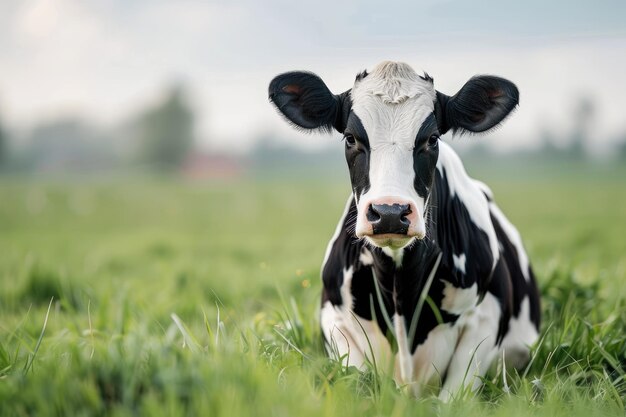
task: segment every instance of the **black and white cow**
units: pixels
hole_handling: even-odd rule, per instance
[[[319,77],[309,72],[291,72],[276,76],[269,86],[269,98],[289,122],[302,129],[338,130],[344,137],[346,155],[353,191],[326,252],[322,272],[323,286],[321,324],[329,353],[360,369],[373,364],[394,373],[397,383],[419,396],[426,386],[441,387],[439,396],[446,401],[466,386],[475,389],[494,360],[504,357],[505,365],[524,366],[529,357],[529,346],[537,340],[540,315],[539,298],[536,283],[519,234],[494,202],[490,188],[468,176],[458,155],[439,137],[447,132],[484,132],[498,125],[518,104],[518,90],[512,82],[495,76],[475,76],[452,98],[435,90],[432,77],[418,75],[408,64],[384,61],[371,71],[358,74],[352,89],[334,96]]]

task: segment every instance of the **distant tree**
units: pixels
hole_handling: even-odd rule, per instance
[[[569,144],[568,151],[570,157],[577,159],[583,159],[586,155],[593,126],[596,112],[596,107],[594,102],[589,96],[581,96],[574,106],[572,117],[573,115],[573,129]]]
[[[622,138],[619,142],[616,147],[616,152],[619,160],[624,161],[626,161],[626,133],[625,135],[624,133]]]
[[[171,172],[180,168],[186,156],[189,152],[193,144],[193,113],[189,104],[182,86],[178,85],[170,90],[163,101],[153,108],[149,110],[140,118],[138,127],[140,138],[140,157],[155,170],[166,172]]]
[[[5,166],[8,159],[8,138],[6,133],[2,125],[2,121],[0,119],[0,168],[3,168]]]
[[[558,137],[555,133],[553,129],[547,126],[543,126],[539,134],[541,146],[536,152],[539,155],[544,159],[548,160],[561,158],[564,156],[562,146],[561,148],[557,145],[558,141]]]

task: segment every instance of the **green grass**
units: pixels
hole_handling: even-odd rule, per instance
[[[346,184],[271,182],[242,182],[223,184],[136,182],[53,184],[17,180],[0,182],[0,414],[13,416],[80,415],[320,416],[517,415],[559,416],[624,415],[626,396],[626,205],[625,182],[538,180],[499,182],[485,178],[493,187],[498,203],[522,232],[543,293],[543,339],[534,351],[532,364],[521,374],[491,375],[478,395],[469,395],[445,405],[432,398],[415,400],[402,393],[389,378],[371,371],[360,373],[325,358],[317,318],[320,290],[319,269],[327,241],[332,234],[346,198]]]

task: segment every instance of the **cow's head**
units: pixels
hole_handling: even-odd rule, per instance
[[[344,135],[345,151],[358,212],[355,230],[356,235],[379,247],[402,248],[416,238],[423,239],[426,233],[425,213],[438,159],[440,136],[450,130],[464,132],[484,132],[498,125],[518,104],[518,89],[510,81],[494,76],[477,76],[469,80],[456,95],[450,97],[435,90],[433,80],[428,75],[420,76],[406,63],[382,62],[371,73],[363,72],[357,76],[353,88],[339,95],[333,94],[318,76],[307,72],[289,72],[275,77],[269,85],[269,98],[286,118],[297,127],[308,130],[318,129],[329,131],[333,128]]]

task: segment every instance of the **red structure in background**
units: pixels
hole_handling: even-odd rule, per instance
[[[182,168],[182,173],[184,177],[196,180],[226,180],[241,178],[245,173],[244,165],[242,160],[235,157],[223,155],[196,152],[189,155],[186,160]]]

